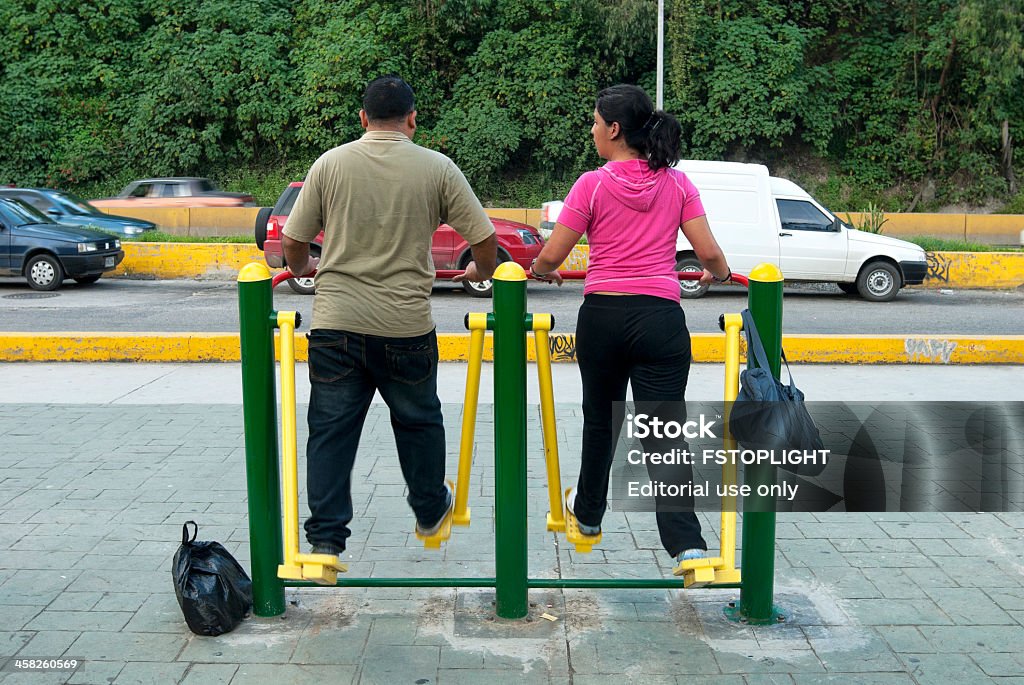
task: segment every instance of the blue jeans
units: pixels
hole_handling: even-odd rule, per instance
[[[421,525],[432,526],[447,512],[447,491],[444,484],[445,466],[445,439],[440,400],[437,395],[438,346],[435,332],[408,338],[388,338],[327,329],[314,329],[308,334],[311,393],[308,415],[307,484],[311,515],[304,524],[308,541],[313,545],[332,544],[344,549],[351,533],[348,526],[353,517],[351,475],[365,418],[375,390],[388,406],[400,464],[409,492],[407,500]]]

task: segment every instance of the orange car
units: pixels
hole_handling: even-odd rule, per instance
[[[231,193],[218,190],[209,179],[190,177],[175,177],[171,178],[155,178],[136,181],[128,185],[115,197],[98,199],[90,201],[93,206],[106,208],[117,207],[228,207],[253,206],[253,196],[242,193]]]

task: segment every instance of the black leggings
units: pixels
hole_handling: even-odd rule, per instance
[[[610,471],[620,425],[613,426],[613,403],[625,401],[627,382],[632,386],[633,398],[639,412],[644,403],[681,402],[684,398],[691,359],[690,338],[681,306],[673,301],[646,295],[617,296],[589,294],[579,310],[576,338],[576,354],[582,379],[584,419],[581,468],[573,512],[582,524],[598,526],[606,510]],[[664,511],[659,505],[656,517],[662,544],[672,557],[687,549],[706,549],[699,522],[694,512]]]

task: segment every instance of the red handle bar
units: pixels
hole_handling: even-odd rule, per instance
[[[567,271],[558,271],[564,280],[581,280],[585,278],[586,271]],[[272,287],[275,287],[281,283],[294,277],[290,271],[286,270],[275,275],[272,280]],[[436,278],[441,279],[450,279],[457,275],[461,275],[465,272],[461,270],[438,270],[436,273]],[[677,275],[680,280],[699,280],[702,274],[697,272],[677,272]],[[745,286],[749,285],[747,277],[733,272],[731,279],[732,282]],[[305,278],[315,276],[316,270],[303,276]]]

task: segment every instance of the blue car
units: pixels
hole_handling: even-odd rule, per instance
[[[98,280],[103,273],[115,269],[124,257],[120,239],[103,232],[88,228],[59,225],[32,207],[17,200],[0,198],[0,275],[24,276],[34,290],[50,291],[58,289],[67,276],[82,284],[91,284]]]
[[[146,232],[155,230],[156,225],[150,222],[138,219],[104,214],[87,202],[69,193],[48,188],[0,188],[0,198],[19,200],[45,214],[61,225],[89,227],[117,235],[123,239],[133,239]]]

